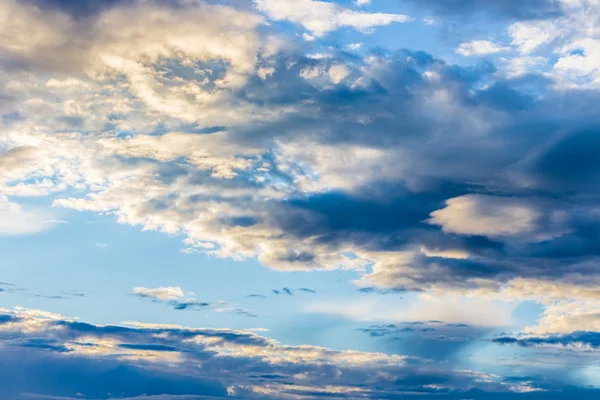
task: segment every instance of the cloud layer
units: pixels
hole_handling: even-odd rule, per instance
[[[158,396],[175,399],[185,395],[189,398],[232,398],[264,399],[299,398],[392,398],[410,393],[418,398],[458,399],[467,396],[474,398],[495,398],[500,395],[510,399],[524,391],[522,387],[492,374],[462,370],[440,369],[419,358],[350,351],[336,351],[316,346],[287,346],[247,331],[208,329],[192,329],[136,323],[134,327],[91,325],[54,314],[30,309],[18,309],[14,311],[3,310],[0,320],[0,336],[3,360],[9,361],[0,371],[4,383],[0,389],[0,394],[14,398],[53,396],[57,398],[140,398]],[[586,396],[586,391],[578,391],[579,395]],[[514,398],[540,398],[519,396]]]
[[[503,302],[504,322],[518,302],[535,301],[544,308],[538,319],[518,332],[503,335],[495,342],[520,344],[521,349],[576,342],[569,350],[584,352],[597,347],[600,271],[599,140],[599,8],[596,0],[419,2],[413,10],[435,16],[437,27],[497,15],[504,26],[499,34],[455,39],[445,58],[419,50],[373,48],[355,39],[381,28],[415,23],[408,3],[379,12],[366,2],[256,0],[243,5],[211,1],[5,1],[0,8],[0,235],[31,235],[56,228],[63,212],[82,211],[108,215],[117,222],[180,237],[182,252],[239,260],[256,259],[262,266],[280,271],[352,270],[360,292],[407,294],[448,300],[448,305]],[[97,372],[91,354],[107,354],[101,365],[121,366],[121,359],[168,362],[188,389],[155,394],[256,397],[339,395],[349,397],[392,398],[406,392],[477,398],[478,390],[507,393],[521,390],[498,377],[456,369],[426,371],[428,363],[397,357],[282,345],[247,333],[192,333],[184,329],[132,329],[87,325],[55,317],[17,314],[4,316],[3,329],[27,335],[8,337],[3,351],[16,363],[22,351],[45,350],[44,359],[72,371],[75,359]],[[255,318],[258,314],[230,303],[199,300],[173,285],[153,288],[134,287],[133,295],[170,305],[175,311],[212,309]],[[349,304],[322,306],[322,313],[396,315]],[[291,286],[273,290],[272,295],[315,294],[313,289]],[[138,396],[143,392],[118,380],[112,392]],[[207,363],[216,373],[209,377],[180,360]],[[227,379],[224,358],[239,368]],[[143,380],[162,374],[143,365]],[[496,319],[473,308],[473,319]],[[165,388],[173,388],[171,376],[164,378]],[[76,397],[77,390],[54,395]],[[109,394],[85,393],[98,398]]]

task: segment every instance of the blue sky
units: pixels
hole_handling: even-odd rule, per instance
[[[0,353],[0,397],[14,399],[394,399],[597,399],[600,395],[600,259],[599,126],[597,107],[600,97],[600,4],[595,0],[427,0],[166,0],[7,0],[0,4]]]

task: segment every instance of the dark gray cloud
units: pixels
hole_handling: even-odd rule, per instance
[[[199,310],[203,309],[212,305],[212,303],[194,300],[192,301],[171,301],[167,303],[172,306],[174,310]]]
[[[555,93],[548,79],[530,75],[514,79],[498,79],[496,67],[487,61],[467,68],[451,65],[424,52],[400,51],[392,54],[381,51],[372,54],[382,66],[361,86],[317,86],[300,76],[304,68],[325,67],[334,62],[346,62],[352,69],[351,75],[366,67],[364,61],[336,53],[334,60],[316,60],[299,57],[288,67],[289,55],[281,54],[274,73],[265,80],[256,78],[234,93],[241,99],[264,106],[294,105],[297,112],[268,124],[230,128],[229,140],[237,146],[275,146],[263,159],[273,164],[269,179],[258,182],[241,173],[229,180],[213,179],[209,174],[178,166],[177,179],[195,186],[209,183],[217,188],[208,196],[198,195],[188,201],[233,201],[221,193],[244,188],[249,194],[236,196],[234,204],[254,207],[250,215],[218,218],[218,225],[234,230],[272,229],[288,240],[290,248],[282,247],[274,257],[262,261],[268,265],[286,264],[303,268],[320,267],[318,245],[332,251],[350,246],[365,251],[400,251],[423,248],[437,251],[413,260],[415,269],[432,272],[411,277],[413,284],[396,286],[401,290],[426,289],[430,284],[467,285],[470,278],[497,280],[500,284],[516,277],[562,279],[584,273],[596,277],[600,271],[588,262],[599,255],[595,243],[600,235],[600,219],[596,218],[597,186],[593,184],[600,172],[595,156],[599,119],[593,106],[600,98],[599,94],[591,91]],[[491,196],[523,204],[538,213],[526,232],[515,237],[451,232],[428,222],[433,212],[447,207],[447,200],[467,195]],[[315,175],[296,166],[317,163],[302,151],[302,146],[325,146],[325,151],[348,148],[348,153],[364,147],[384,154],[373,163],[356,156],[357,166],[343,173],[356,177],[350,187],[329,188],[256,204],[250,192],[268,188],[274,179],[289,184]],[[331,182],[345,177],[337,171],[347,165],[316,165],[323,175],[331,174]],[[289,146],[290,158],[298,157],[296,165],[282,165],[276,143]],[[149,202],[146,213],[158,212],[173,203],[174,197]],[[472,256],[468,259],[451,259],[434,255],[456,250]],[[160,171],[168,182],[174,172],[165,167]],[[431,103],[439,91],[447,97],[440,103]],[[425,72],[434,72],[440,79],[428,80]],[[301,249],[292,248],[299,243],[311,243]],[[544,232],[554,234],[539,239]]]
[[[291,290],[289,288],[285,287],[284,288],[280,290],[278,289],[274,289],[272,290],[272,294],[277,295],[284,295],[293,296],[293,294]]]
[[[595,246],[600,226],[596,217],[596,178],[600,171],[596,159],[597,117],[589,105],[592,98],[598,100],[598,93],[554,93],[545,81],[532,76],[499,81],[482,89],[482,82],[492,78],[496,67],[487,63],[468,68],[452,66],[419,51],[382,56],[390,66],[366,87],[353,89],[336,87],[319,91],[294,76],[307,65],[319,64],[314,60],[301,60],[290,70],[274,73],[272,80],[295,86],[285,101],[292,102],[311,97],[319,105],[308,114],[278,122],[264,131],[280,133],[279,140],[287,140],[286,136],[318,131],[310,137],[322,146],[365,146],[402,155],[406,150],[415,158],[409,173],[381,178],[376,173],[351,190],[332,190],[311,194],[270,205],[271,220],[264,220],[292,237],[334,247],[350,243],[367,251],[395,251],[423,247],[442,251],[459,250],[472,255],[472,259],[462,260],[428,257],[419,261],[421,268],[441,267],[448,272],[423,276],[423,286],[444,276],[445,281],[486,278],[504,281],[517,277],[559,278],[576,273],[599,273],[597,269],[580,261],[599,255]],[[548,212],[537,217],[530,229],[536,232],[557,231],[556,235],[541,239],[529,237],[514,247],[509,238],[448,232],[426,223],[432,212],[444,208],[446,200],[469,194],[503,196]],[[462,126],[459,119],[428,119],[418,107],[424,95],[441,88],[449,92],[454,106],[477,119],[489,115],[490,126],[485,134],[475,134],[472,126]],[[315,263],[318,254],[305,251],[281,254],[279,262],[309,264]],[[373,118],[365,125],[349,122],[363,115],[380,115],[389,112],[390,118]],[[422,76],[428,68],[439,74],[442,80],[434,85]],[[545,95],[537,98],[527,87],[530,83]],[[252,131],[243,131],[241,141],[251,139]],[[276,88],[269,100],[279,99]],[[250,93],[266,82],[246,89]],[[282,179],[293,180],[290,176],[282,173]],[[382,164],[364,168],[382,168]]]
[[[351,76],[365,74],[366,62],[340,53],[332,59],[316,60],[298,56],[290,67],[290,54],[282,54],[276,59],[275,72],[265,80],[257,77],[232,93],[239,99],[263,106],[294,106],[295,113],[257,126],[240,126],[228,129],[228,143],[241,148],[260,146],[272,149],[262,158],[272,165],[267,179],[258,181],[241,172],[231,179],[215,179],[210,172],[189,168],[183,163],[171,168],[164,166],[158,172],[166,184],[176,178],[180,183],[193,186],[209,184],[215,189],[186,199],[177,193],[145,202],[142,214],[159,214],[175,204],[194,204],[203,201],[221,201],[251,210],[240,216],[220,216],[213,222],[217,227],[246,234],[267,229],[275,232],[271,237],[283,240],[275,254],[258,258],[269,267],[282,265],[300,268],[322,268],[321,257],[347,247],[369,252],[429,249],[429,254],[415,257],[409,283],[391,284],[387,288],[419,290],[436,283],[458,286],[470,285],[470,279],[496,280],[500,284],[516,277],[559,279],[585,274],[596,280],[599,271],[590,261],[599,255],[595,243],[600,235],[600,219],[596,218],[597,188],[594,183],[600,170],[596,157],[598,116],[594,106],[600,98],[596,91],[556,92],[548,79],[529,75],[514,79],[499,79],[496,67],[487,61],[468,67],[453,66],[424,52],[407,51],[391,53],[379,51],[371,54],[377,67],[361,78],[364,85],[315,85],[300,75],[305,68],[326,68],[337,61],[347,63]],[[513,202],[533,211],[531,225],[513,235],[449,230],[440,224],[427,223],[433,212],[446,208],[448,200],[465,196],[481,196],[473,209],[487,214],[504,202]],[[342,182],[352,176],[351,183],[307,192],[298,189],[282,200],[255,201],[252,192],[269,189],[274,181],[293,186],[295,182],[315,177],[311,164],[327,182]],[[312,159],[313,153],[336,151],[357,155],[349,160],[357,165],[337,164],[335,158]],[[467,259],[444,258],[443,253],[462,252],[471,256]],[[359,154],[365,148],[377,155],[373,162]],[[478,216],[464,215],[463,221],[473,220]],[[244,190],[233,198],[225,193]],[[429,79],[427,73],[435,73],[438,79]]]
[[[505,345],[518,345],[524,347],[534,347],[538,346],[551,345],[563,347],[574,346],[584,346],[592,348],[600,348],[600,332],[575,331],[575,332],[564,334],[549,335],[541,337],[532,336],[524,337],[520,337],[504,336],[493,339],[492,342]]]

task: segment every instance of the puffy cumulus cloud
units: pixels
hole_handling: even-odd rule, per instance
[[[3,396],[17,398],[23,393],[47,396],[87,398],[110,398],[112,393],[119,393],[118,398],[130,398],[143,395],[176,398],[183,395],[216,398],[317,398],[325,395],[331,398],[376,398],[395,397],[409,392],[422,398],[439,397],[457,399],[471,393],[510,397],[520,389],[498,376],[481,372],[448,369],[418,358],[353,351],[339,351],[313,346],[288,346],[250,332],[224,329],[194,329],[139,324],[135,327],[94,325],[56,317],[46,318],[44,312],[27,310],[23,312],[4,311],[0,320],[3,363],[0,373],[5,383],[0,390]],[[62,380],[49,379],[49,374],[66,377]],[[19,330],[18,325],[35,327],[27,331]],[[58,385],[68,379],[69,384]],[[45,324],[36,323],[41,318]]]
[[[401,14],[371,13],[349,9],[332,2],[313,0],[287,1],[275,0],[254,0],[257,9],[266,14],[272,19],[289,21],[301,25],[315,36],[322,36],[327,33],[345,27],[350,27],[365,32],[369,32],[375,27],[390,24],[396,22],[406,22],[410,20],[408,16]]]

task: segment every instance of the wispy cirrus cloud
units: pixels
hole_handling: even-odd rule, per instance
[[[165,303],[172,307],[176,311],[195,311],[210,310],[216,312],[225,312],[250,317],[258,317],[258,315],[250,311],[220,300],[216,301],[202,301],[192,297],[194,294],[190,292],[186,294],[180,287],[164,287],[154,288],[134,287],[132,294],[141,298],[153,299],[153,301]]]

